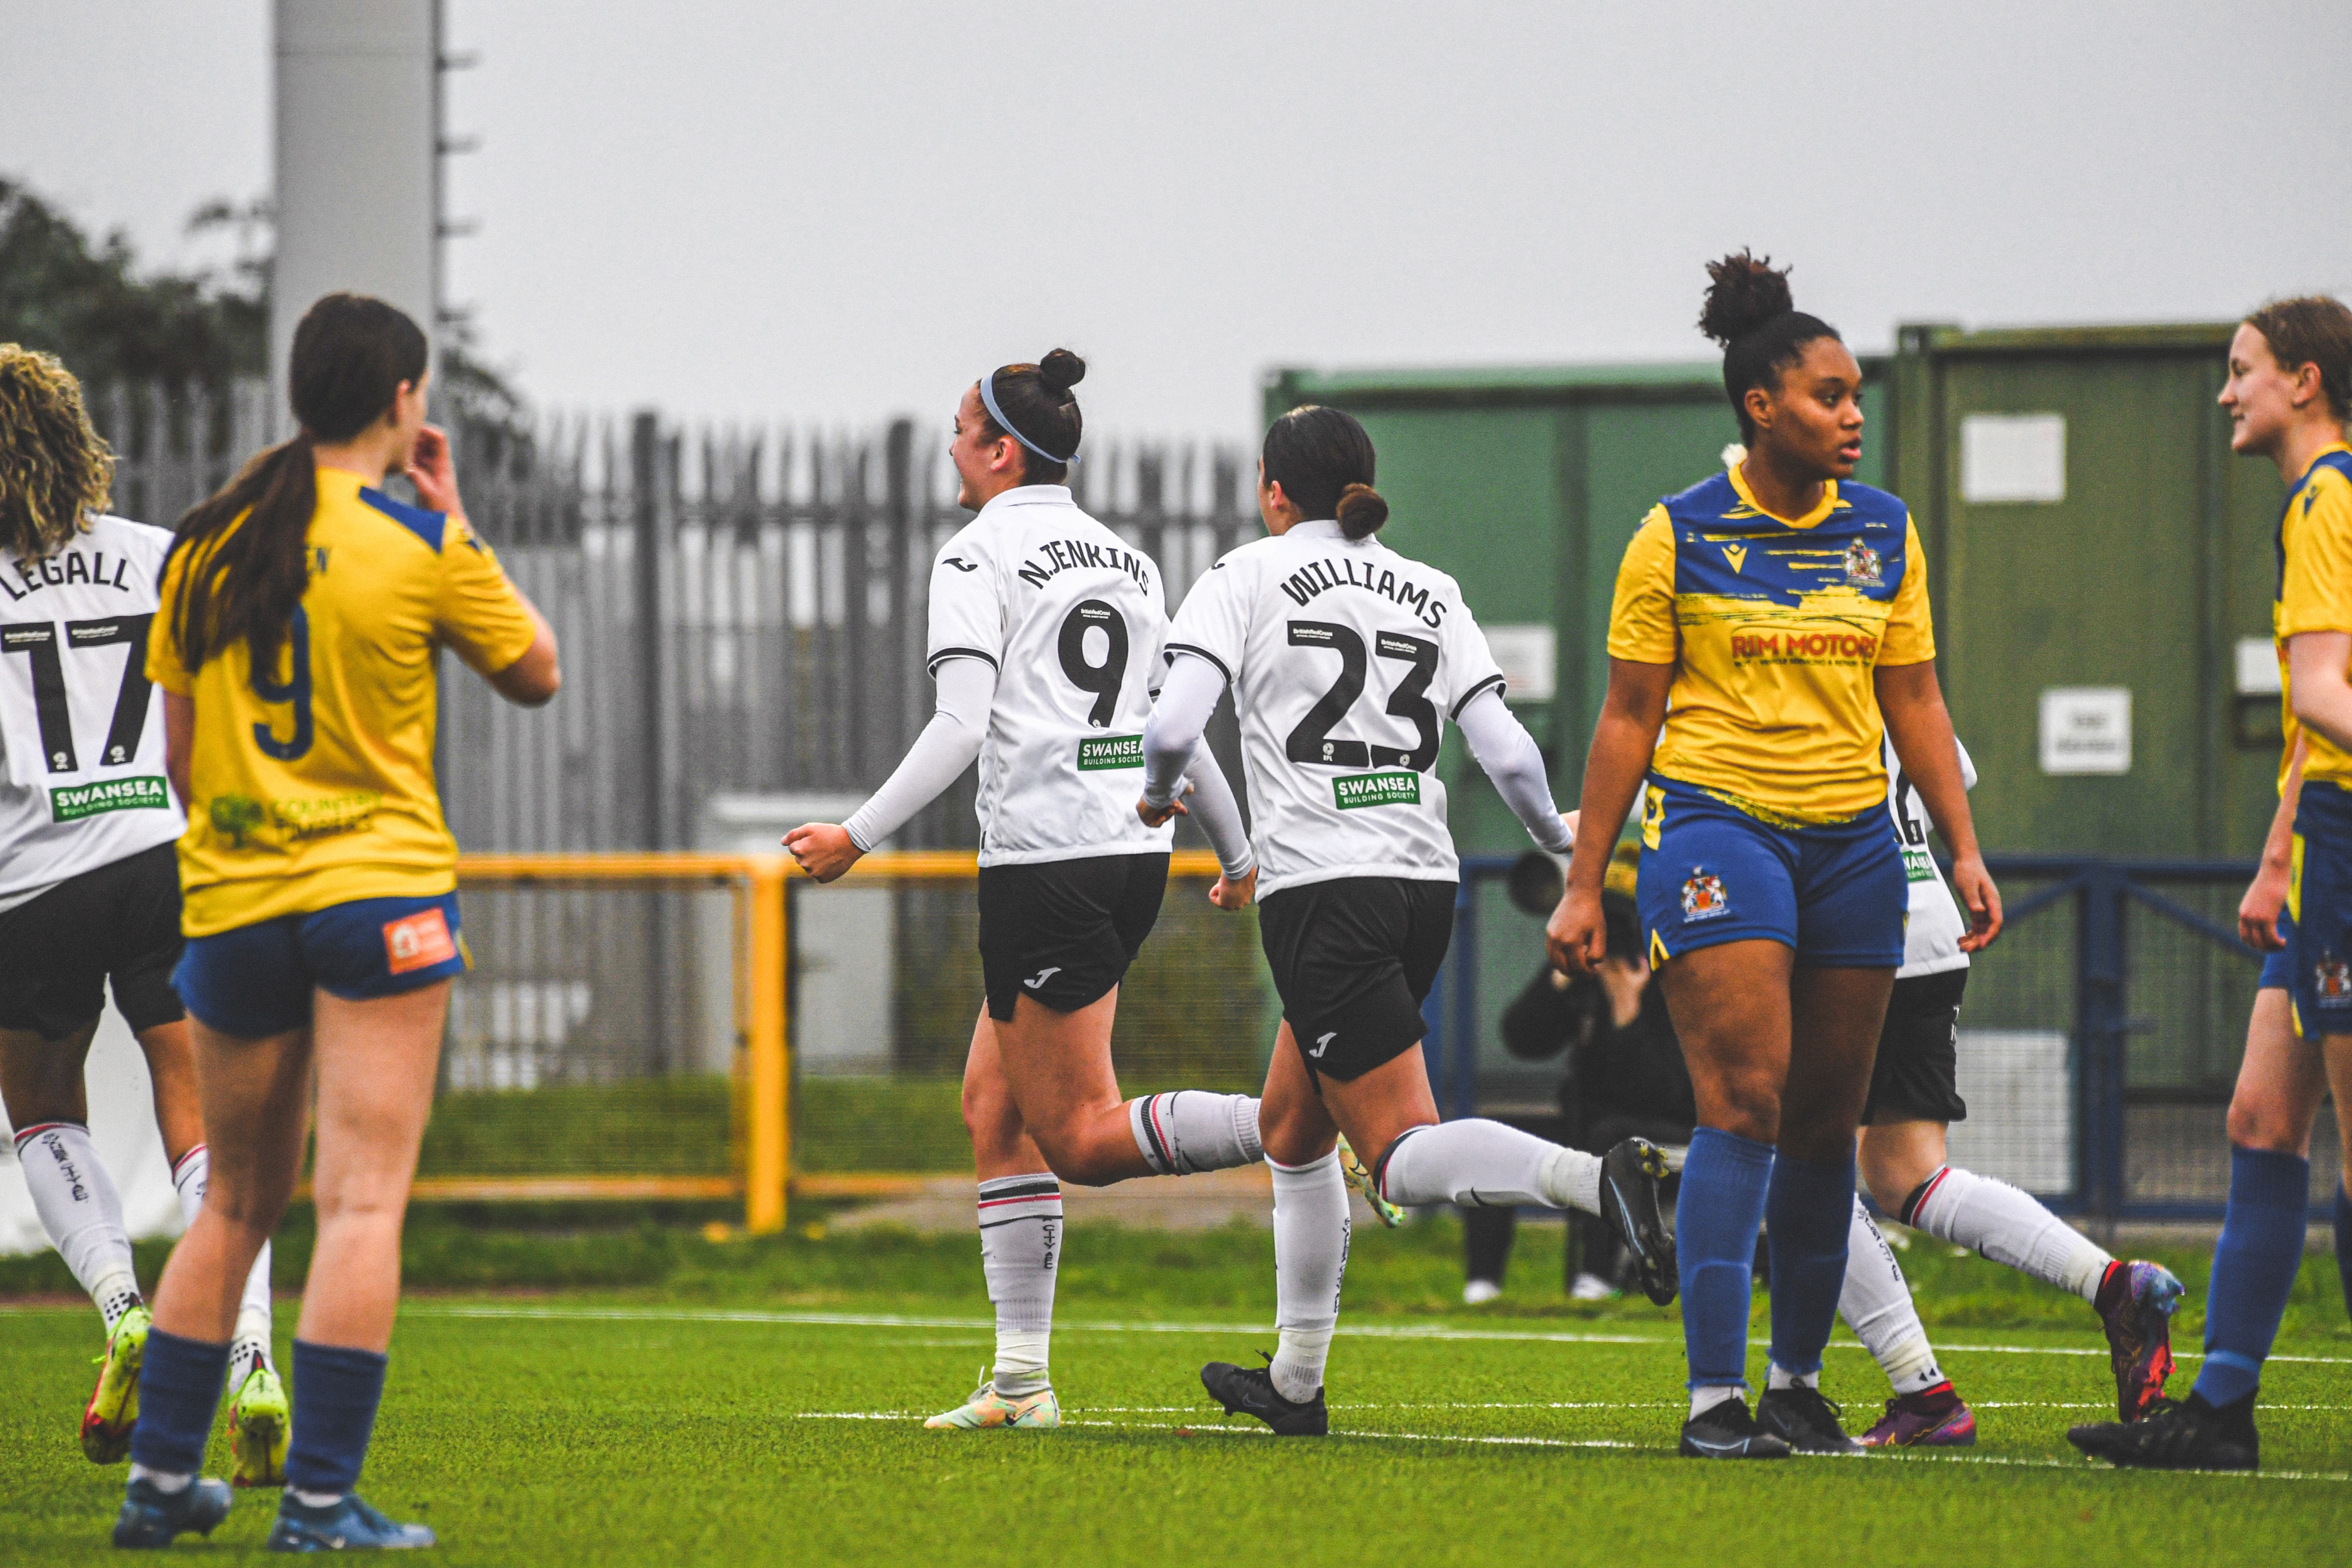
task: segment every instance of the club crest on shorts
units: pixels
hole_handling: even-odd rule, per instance
[[[1844,558],[1845,577],[1848,586],[1874,588],[1883,586],[1882,560],[1879,551],[1858,538],[1848,542]]]
[[[2323,955],[2315,966],[2315,981],[2317,1004],[2322,1007],[2337,1008],[2352,1006],[2352,965],[2330,952]]]
[[[1695,867],[1693,875],[1684,883],[1681,892],[1681,904],[1685,922],[1718,917],[1729,914],[1727,896],[1721,879]]]

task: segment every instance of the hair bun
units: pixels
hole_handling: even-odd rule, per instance
[[[1351,539],[1361,539],[1375,532],[1384,525],[1390,516],[1388,504],[1370,485],[1351,483],[1343,487],[1336,507],[1336,517],[1345,535]]]
[[[1710,279],[1698,323],[1703,333],[1725,348],[1775,317],[1794,309],[1787,268],[1772,269],[1769,257],[1758,258],[1747,248],[1706,266]]]
[[[1085,361],[1068,350],[1057,348],[1045,356],[1038,364],[1039,379],[1046,391],[1058,399],[1085,378],[1086,367]]]

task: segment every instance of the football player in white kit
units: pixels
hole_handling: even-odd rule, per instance
[[[1672,1300],[1677,1268],[1657,1197],[1665,1160],[1654,1145],[1631,1138],[1602,1157],[1559,1146],[1493,1120],[1440,1122],[1421,1048],[1422,1007],[1450,943],[1459,872],[1435,766],[1447,720],[1459,726],[1481,766],[1539,846],[1559,853],[1570,844],[1535,743],[1503,703],[1504,679],[1454,580],[1378,542],[1389,508],[1373,489],[1375,451],[1360,423],[1341,410],[1304,406],[1273,423],[1263,447],[1257,498],[1271,537],[1231,551],[1192,588],[1168,636],[1172,667],[1145,734],[1145,815],[1172,803],[1216,702],[1230,684],[1241,719],[1261,889],[1261,936],[1284,1011],[1262,1103],[1263,1140],[1274,1179],[1278,1347],[1265,1370],[1210,1363],[1201,1379],[1226,1410],[1256,1416],[1280,1435],[1323,1435],[1328,1429],[1322,1382],[1349,1247],[1348,1200],[1336,1140],[1378,1155],[1367,1179],[1376,1195],[1396,1205],[1538,1206],[1604,1214],[1622,1236],[1653,1301]]]
[[[1858,1170],[1879,1207],[1907,1224],[2080,1295],[2099,1312],[2108,1339],[2121,1419],[2135,1420],[2160,1397],[2169,1369],[2168,1317],[2180,1297],[2181,1284],[2158,1263],[2117,1260],[2015,1186],[1947,1164],[1947,1129],[1969,1113],[1957,1090],[1957,1019],[1971,959],[1959,942],[1969,928],[1927,845],[1928,817],[1889,741],[1883,758],[1890,782],[1888,809],[1901,845],[1910,891],[1905,953],[1889,1001],[1858,1140]],[[1975,1440],[1975,1417],[1938,1368],[1892,1251],[1857,1197],[1839,1313],[1875,1356],[1895,1387],[1884,1416],[1859,1441],[1871,1447],[1967,1446]],[[1977,772],[1963,746],[1958,758],[1963,786],[1974,789]]]
[[[1075,505],[1065,481],[1083,432],[1073,388],[1086,370],[1078,356],[1057,349],[1039,363],[1002,366],[964,392],[950,453],[961,478],[959,503],[979,514],[939,551],[929,590],[929,663],[938,691],[936,714],[889,780],[843,825],[805,824],[783,843],[818,882],[832,882],[980,760],[979,940],[987,994],[968,1053],[962,1111],[975,1150],[983,1266],[998,1323],[992,1372],[963,1404],[926,1422],[932,1428],[1055,1427],[1060,1419],[1047,1369],[1054,1288],[1062,1239],[1061,1179],[1087,1186],[1253,1165],[1262,1159],[1255,1097],[1188,1092],[1121,1099],[1109,1050],[1118,985],[1156,919],[1167,879],[1172,827],[1140,821],[1134,808],[1142,771],[1142,729],[1163,664],[1166,610],[1158,566]],[[1225,871],[1212,897],[1227,909],[1244,904],[1255,873],[1231,788],[1202,747],[1192,763],[1192,812],[1205,829]]]
[[[136,1278],[120,1196],[98,1158],[89,1128],[84,1068],[109,987],[147,1058],[159,1127],[185,1218],[201,1207],[208,1171],[188,1028],[169,977],[182,949],[180,894],[173,846],[186,821],[165,779],[163,727],[143,664],[170,532],[107,514],[112,456],[89,423],[78,382],[54,357],[0,344],[0,952],[7,955],[7,982],[0,987],[0,1088],[26,1183],[47,1236],[100,1310],[109,1339],[99,1381],[80,1424],[83,1452],[99,1464],[124,1459],[138,1411],[138,1377],[151,1322]],[[230,1436],[238,1485],[278,1485],[289,1437],[288,1403],[270,1355],[269,1249],[265,1247],[246,1284],[231,1364]]]

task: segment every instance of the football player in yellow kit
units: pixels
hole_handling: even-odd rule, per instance
[[[184,1531],[209,1531],[228,1510],[227,1489],[197,1474],[226,1364],[239,1282],[285,1209],[301,1168],[315,1083],[317,1242],[293,1347],[293,1424],[272,1548],[429,1545],[431,1531],[386,1520],[354,1492],[383,1386],[398,1290],[401,1220],[432,1094],[450,980],[467,967],[455,892],[456,846],[443,821],[433,769],[438,650],[447,646],[511,701],[545,703],[560,683],[553,635],[465,523],[445,437],[424,424],[428,344],[413,321],[380,299],[331,294],[306,312],[291,342],[289,392],[301,434],[255,459],[226,489],[183,518],[165,566],[146,671],[164,693],[168,770],[191,819],[178,849],[185,948],[173,978],[191,1022],[213,1171],[204,1207],[168,1262],[152,1306],[128,1492],[113,1534],[117,1546],[160,1546]],[[406,507],[375,486],[404,471],[426,506]]]

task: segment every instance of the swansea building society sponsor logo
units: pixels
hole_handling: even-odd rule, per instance
[[[1387,771],[1339,777],[1333,780],[1336,806],[1342,810],[1394,804],[1419,804],[1421,800],[1419,774],[1409,771]]]
[[[1142,737],[1138,734],[1082,738],[1079,745],[1077,766],[1080,771],[1139,768],[1144,766]]]
[[[53,823],[65,823],[116,810],[148,809],[169,810],[172,801],[164,779],[160,777],[133,777],[81,786],[52,788],[49,792]]]
[[[1923,883],[1936,880],[1937,874],[1930,853],[1926,848],[1906,845],[1902,850],[1907,882]]]

